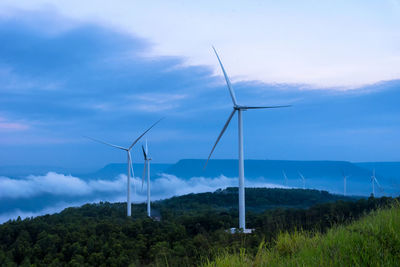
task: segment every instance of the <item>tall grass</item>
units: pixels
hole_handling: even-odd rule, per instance
[[[261,243],[256,256],[248,255],[244,250],[239,253],[233,254],[225,253],[218,255],[214,261],[206,261],[203,265],[208,267],[221,266],[233,267],[234,266],[400,266],[400,204],[396,203],[391,208],[378,210],[372,212],[368,215],[346,226],[338,226],[331,229],[325,234],[298,231],[293,233],[281,233],[276,240],[275,244],[269,249],[265,244]]]

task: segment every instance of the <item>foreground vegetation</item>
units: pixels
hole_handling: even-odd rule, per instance
[[[246,197],[251,208],[247,215],[247,226],[255,229],[254,233],[249,235],[227,233],[226,229],[237,226],[237,211],[234,207],[237,202],[237,187],[224,190],[219,190],[213,193],[192,194],[153,203],[154,211],[161,220],[155,220],[145,217],[145,204],[133,205],[132,211],[134,218],[126,218],[125,213],[126,207],[124,203],[110,203],[88,204],[78,208],[69,208],[58,214],[41,216],[34,218],[13,220],[0,225],[0,266],[164,266],[192,266],[202,264],[206,259],[213,260],[215,256],[223,253],[246,252],[243,257],[247,260],[252,260],[254,255],[260,255],[259,244],[264,241],[263,249],[270,247],[281,232],[296,233],[297,229],[312,230],[317,238],[317,233],[324,233],[334,225],[346,224],[373,210],[390,205],[396,200],[389,198],[379,198],[336,200],[340,197],[314,190],[246,189]],[[219,257],[215,261],[224,261]],[[313,204],[311,208],[304,208]]]
[[[225,266],[229,267],[240,266],[358,266],[399,266],[400,262],[400,206],[398,202],[390,208],[377,210],[365,217],[347,226],[337,226],[332,228],[325,234],[314,232],[296,231],[292,233],[285,232],[280,234],[272,247],[264,243],[261,244],[256,255],[249,254],[244,250],[234,254],[227,253],[221,254],[212,262],[208,261],[203,265],[206,267]]]

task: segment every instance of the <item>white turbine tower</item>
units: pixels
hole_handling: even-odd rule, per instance
[[[111,144],[100,140],[85,136],[85,137],[90,139],[96,142],[104,144],[127,152],[127,216],[131,216],[131,191],[130,193],[131,188],[130,184],[131,180],[131,170],[133,175],[134,176],[132,164],[132,159],[131,154],[130,152],[133,147],[147,132],[162,120],[163,119],[160,119],[152,125],[144,132],[127,148]]]
[[[288,184],[288,178],[284,170],[281,172],[283,173],[285,186],[289,185]]]
[[[244,159],[243,152],[244,154],[243,143],[243,131],[242,116],[242,112],[251,109],[263,109],[274,108],[289,107],[287,106],[244,106],[238,105],[236,99],[235,94],[228,76],[226,72],[215,48],[213,47],[215,53],[218,60],[226,81],[227,87],[228,87],[233,104],[233,109],[226,122],[215,143],[208,157],[207,161],[205,165],[205,168],[214,150],[222,136],[226,130],[232,118],[237,110],[238,114],[238,118],[239,156],[239,228],[246,232],[245,217],[245,196],[244,173]]]
[[[144,167],[142,179],[142,188],[143,190],[144,179],[146,175],[146,168],[147,170],[147,213],[148,217],[151,217],[150,197],[150,161],[153,160],[149,157],[148,150],[147,141],[146,139],[145,148],[142,145],[142,149],[144,157]]]
[[[299,172],[299,175],[302,181],[303,185],[303,189],[307,188],[305,186],[306,180],[304,176]]]

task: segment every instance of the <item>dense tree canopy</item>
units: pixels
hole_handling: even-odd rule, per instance
[[[145,204],[132,205],[132,219],[125,216],[125,203],[109,203],[87,204],[78,208],[68,208],[60,213],[21,220],[17,219],[0,225],[0,266],[29,266],[33,264],[37,266],[122,266],[149,265],[190,266],[198,264],[206,258],[212,258],[216,252],[228,249],[233,251],[245,248],[250,253],[254,252],[261,241],[271,242],[280,231],[299,229],[324,231],[336,223],[347,223],[369,211],[393,202],[392,198],[366,199],[345,198],[314,190],[256,189],[246,189],[246,199],[248,207],[247,226],[256,230],[251,235],[230,234],[225,230],[237,225],[237,188],[229,188],[212,193],[192,194],[155,202],[153,206],[157,219],[146,218]]]

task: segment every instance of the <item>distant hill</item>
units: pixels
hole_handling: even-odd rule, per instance
[[[264,177],[270,179],[283,181],[283,171],[285,171],[289,179],[299,180],[299,173],[301,173],[306,177],[316,177],[320,178],[327,177],[333,177],[341,179],[342,175],[342,171],[353,176],[360,180],[363,176],[369,177],[369,171],[363,168],[346,161],[300,161],[278,160],[245,160],[245,175],[247,179],[255,179],[260,177]],[[238,173],[238,161],[230,159],[214,160],[210,160],[205,169],[204,167],[206,160],[196,159],[183,159],[168,168],[166,172],[182,178],[201,177],[216,177],[222,175],[230,177],[237,177]]]
[[[347,193],[354,195],[367,195],[371,194],[371,171],[368,164],[356,164],[344,161],[300,161],[278,160],[245,160],[245,177],[247,182],[256,181],[290,187],[302,187],[302,183],[299,172],[306,178],[306,188],[313,188],[321,190],[325,190],[335,193],[343,193],[344,189],[343,180],[343,174],[347,175]],[[192,177],[217,177],[221,175],[229,177],[237,177],[238,173],[238,160],[210,160],[206,168],[204,168],[205,160],[197,159],[184,159],[169,167],[165,172],[169,173],[181,178],[188,179]],[[389,178],[388,173],[395,174],[400,163],[389,165],[382,164],[387,168],[378,169],[384,171],[385,175],[381,174],[377,169],[377,176],[382,187],[381,191],[378,187],[375,195],[398,195],[400,192],[400,186],[397,187],[395,182],[400,183],[400,176],[396,179]],[[285,182],[283,172],[285,172],[288,178],[287,185]]]
[[[77,176],[82,178],[99,179],[112,179],[121,174],[127,174],[127,163],[113,163],[108,165],[92,173],[81,174],[77,174]],[[163,172],[171,166],[171,164],[167,164],[151,163],[150,167],[151,169],[151,177],[155,177],[159,175],[159,174]],[[136,177],[141,177],[143,172],[143,167],[144,167],[142,163],[133,164],[134,173]]]
[[[358,163],[354,163],[355,165],[365,169],[367,169],[371,172],[375,169],[376,173],[378,174],[378,178],[380,178],[379,176],[385,177],[387,179],[391,179],[397,181],[399,180],[400,174],[400,162],[360,162]]]

